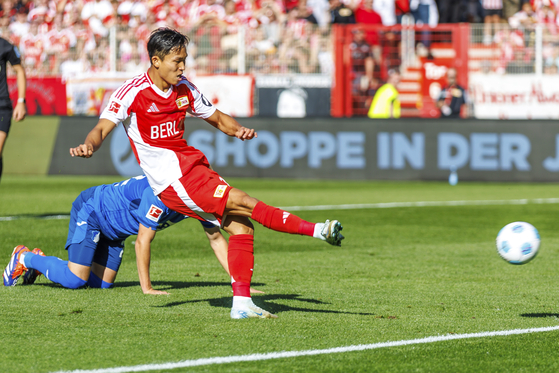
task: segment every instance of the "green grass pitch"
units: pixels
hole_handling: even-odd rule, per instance
[[[127,240],[124,258],[114,289],[64,289],[41,277],[35,285],[0,289],[0,372],[43,372],[102,369],[271,352],[312,350],[446,335],[544,327],[559,325],[559,232],[557,228],[559,204],[528,204],[516,205],[454,206],[300,211],[296,213],[308,221],[341,220],[346,238],[339,249],[312,238],[276,233],[256,224],[254,286],[266,294],[253,296],[256,303],[280,317],[273,320],[230,320],[231,292],[229,280],[212,253],[199,224],[191,219],[158,233],[153,243],[151,272],[154,288],[170,291],[168,296],[142,295],[138,282],[132,236]],[[168,372],[543,372],[559,371],[559,331],[467,339],[362,351],[174,369]],[[268,203],[278,206],[302,206],[394,202],[558,198],[558,184],[486,183],[461,183],[453,187],[441,182],[352,182],[236,179],[229,183]],[[0,184],[0,217],[16,216],[21,219],[0,221],[0,264],[5,267],[14,246],[42,247],[46,254],[67,258],[64,248],[68,219],[41,219],[36,216],[69,213],[71,203],[81,190],[91,186],[120,180],[107,177],[26,177],[4,176]],[[538,256],[527,265],[513,266],[499,258],[493,243],[501,226],[517,220],[528,221],[538,228],[543,242]]]

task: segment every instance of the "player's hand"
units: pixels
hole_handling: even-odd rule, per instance
[[[235,137],[244,141],[245,140],[249,140],[257,137],[257,133],[254,129],[250,129],[241,126],[237,131],[235,134]]]
[[[152,288],[153,289],[149,289],[144,291],[143,290],[144,294],[155,295],[169,295],[169,293],[165,291],[156,290]]]
[[[15,106],[12,117],[14,121],[18,122],[24,119],[27,113],[25,103],[21,102],[17,102],[16,107]]]
[[[82,144],[77,147],[73,148],[70,148],[70,153],[72,157],[78,156],[79,157],[88,158],[92,156],[93,154],[93,146],[89,145]]]
[[[264,292],[259,290],[257,290],[251,287],[250,289],[250,293],[253,294],[264,294]]]

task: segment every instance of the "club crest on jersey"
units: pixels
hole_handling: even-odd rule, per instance
[[[179,97],[176,101],[176,103],[179,109],[180,109],[189,105],[189,100],[187,96],[181,96],[183,97]]]
[[[162,209],[152,204],[147,214],[146,215],[147,218],[157,223],[163,211]]]
[[[112,112],[116,114],[118,114],[119,110],[120,110],[121,106],[119,103],[112,101],[111,100],[110,105],[108,111]]]
[[[227,185],[219,185],[216,189],[214,195],[215,198],[221,198],[223,197],[225,192],[227,188]]]

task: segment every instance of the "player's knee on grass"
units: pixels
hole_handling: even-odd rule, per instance
[[[104,281],[92,272],[90,274],[89,280],[87,281],[87,285],[92,288],[98,288],[107,289],[112,287],[114,283],[109,283]]]
[[[70,270],[66,261],[58,260],[59,262],[54,270],[48,270],[44,273],[45,277],[50,280],[63,286],[70,289],[77,289],[83,287],[87,282],[79,277]]]

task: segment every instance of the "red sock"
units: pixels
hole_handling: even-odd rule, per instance
[[[253,249],[254,243],[254,236],[246,234],[242,234],[240,235],[234,235],[229,237],[228,259],[229,271],[234,282],[232,283],[233,295],[236,296],[250,297],[250,285],[253,271],[254,261]]]
[[[258,202],[253,210],[251,218],[266,227],[273,230],[293,234],[298,234],[310,236],[312,237],[314,232],[315,223],[312,223],[305,221],[297,216],[288,212],[272,206],[269,206],[262,202]]]

